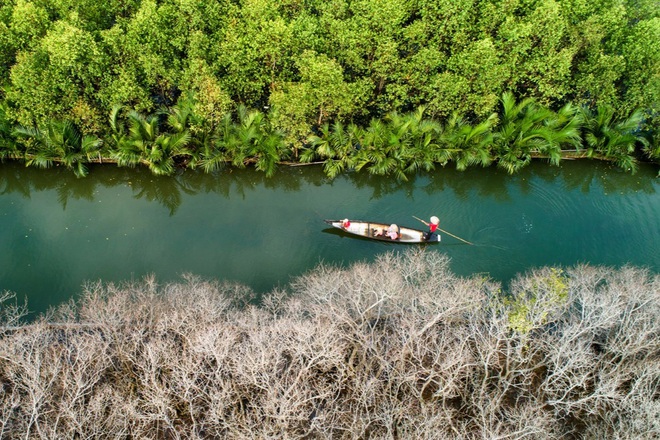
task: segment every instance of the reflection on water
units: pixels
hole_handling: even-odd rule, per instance
[[[125,280],[153,273],[162,281],[175,280],[185,272],[246,283],[261,293],[283,284],[319,263],[347,264],[402,247],[387,243],[360,240],[337,233],[325,233],[324,218],[349,218],[389,222],[412,227],[423,227],[414,217],[441,216],[441,228],[476,244],[470,247],[448,236],[430,251],[448,253],[453,268],[458,274],[486,273],[502,281],[535,266],[588,263],[614,265],[630,263],[660,270],[660,194],[656,168],[646,165],[634,176],[599,162],[576,161],[553,167],[539,162],[512,176],[494,168],[457,171],[447,168],[417,175],[404,182],[362,173],[348,173],[330,181],[317,166],[282,168],[273,179],[253,170],[228,169],[212,174],[188,171],[174,177],[155,177],[146,169],[128,169],[111,166],[93,166],[89,176],[80,180],[64,169],[38,170],[9,162],[0,166],[0,290],[11,290],[28,297],[30,309],[40,311],[75,296],[84,280]]]
[[[19,193],[28,199],[33,191],[56,190],[59,202],[64,210],[69,200],[93,200],[98,187],[110,188],[122,186],[130,187],[135,198],[160,203],[174,215],[181,204],[184,196],[202,193],[213,193],[227,198],[236,195],[244,198],[247,192],[263,188],[281,191],[299,191],[303,185],[332,185],[332,181],[325,176],[320,168],[315,166],[284,168],[273,178],[267,178],[264,174],[248,170],[228,169],[213,174],[191,171],[187,171],[173,177],[154,176],[144,168],[131,169],[108,166],[91,165],[90,175],[82,179],[77,178],[68,170],[58,167],[47,170],[39,170],[33,167],[23,167],[14,162],[0,165],[0,194]],[[442,169],[409,177],[409,181],[398,181],[393,178],[385,178],[364,173],[348,173],[339,179],[347,179],[357,190],[370,190],[370,200],[377,200],[385,196],[397,193],[412,195],[420,179],[424,179],[423,190],[428,196],[450,189],[460,201],[466,201],[474,194],[503,202],[511,200],[510,192],[515,189],[528,196],[533,190],[531,176],[549,185],[556,185],[559,179],[563,188],[568,191],[577,190],[587,194],[594,187],[603,188],[605,194],[616,193],[621,195],[637,193],[656,194],[657,188],[654,166],[643,167],[639,173],[632,175],[603,163],[584,161],[566,170],[568,164],[564,164],[563,168],[537,164],[511,176],[496,168],[482,169],[471,169],[461,172],[450,169]]]

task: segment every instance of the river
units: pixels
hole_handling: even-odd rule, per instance
[[[564,161],[560,168],[537,162],[513,176],[495,168],[456,171],[448,168],[419,174],[406,182],[360,173],[350,173],[330,181],[317,166],[282,168],[271,179],[254,170],[228,169],[214,174],[186,171],[175,177],[155,177],[147,170],[118,168],[112,165],[92,167],[89,177],[78,179],[62,168],[38,170],[15,163],[0,164],[0,290],[15,291],[20,301],[27,297],[29,310],[37,314],[77,296],[85,282],[99,280],[118,282],[138,279],[153,273],[160,282],[179,280],[185,272],[211,279],[238,281],[261,293],[287,285],[292,279],[321,263],[344,265],[360,260],[373,260],[379,253],[404,250],[412,246],[375,242],[349,236],[324,224],[323,219],[349,218],[396,223],[400,225],[425,228],[413,216],[427,219],[432,215],[440,216],[442,229],[473,243],[473,247],[443,233],[442,243],[425,246],[428,251],[446,253],[451,259],[451,268],[459,275],[483,274],[505,283],[517,274],[539,266],[570,266],[583,263],[619,267],[628,263],[660,272],[660,180],[655,166],[643,166],[634,176],[597,161]]]

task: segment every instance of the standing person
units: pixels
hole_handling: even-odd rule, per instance
[[[430,219],[430,223],[422,220],[423,224],[424,223],[429,227],[429,231],[426,233],[424,239],[429,242],[432,238],[436,236],[436,231],[439,225],[439,218],[436,216],[432,216]]]

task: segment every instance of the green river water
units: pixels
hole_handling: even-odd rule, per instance
[[[537,162],[512,177],[497,168],[471,169],[463,173],[448,168],[418,175],[405,182],[353,172],[330,181],[317,166],[282,168],[270,179],[255,170],[227,170],[214,174],[187,171],[175,177],[154,177],[147,169],[122,169],[112,165],[92,167],[89,177],[78,179],[64,169],[35,170],[16,163],[0,164],[0,289],[16,292],[20,300],[27,297],[29,309],[37,314],[77,296],[86,281],[118,281],[138,279],[153,273],[160,282],[179,280],[184,272],[210,279],[230,280],[249,285],[259,293],[286,286],[292,279],[322,262],[343,266],[359,260],[373,260],[378,254],[406,249],[412,246],[363,240],[329,228],[322,219],[351,218],[425,228],[411,216],[426,218],[436,214],[441,220],[441,228],[476,244],[472,247],[444,234],[441,243],[427,246],[428,251],[448,254],[452,268],[458,275],[486,274],[505,283],[517,274],[538,266],[570,266],[583,263],[614,266],[630,264],[660,271],[660,180],[656,176],[658,167],[644,166],[633,176],[604,163],[589,161],[563,162],[560,168]]]

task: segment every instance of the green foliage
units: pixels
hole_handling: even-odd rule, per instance
[[[134,110],[128,113],[127,127],[116,120],[120,108],[116,107],[111,114],[111,124],[114,130],[113,137],[114,147],[112,155],[119,165],[133,167],[140,163],[146,164],[155,175],[171,175],[174,171],[175,157],[189,155],[187,147],[190,140],[190,134],[187,128],[187,114],[176,109],[167,114],[167,124],[172,132],[161,132],[159,120],[161,115],[157,113],[146,117]]]
[[[623,89],[625,93],[621,110],[631,113],[637,109],[649,109],[655,112],[655,117],[649,117],[644,123],[645,128],[652,128],[656,130],[660,122],[660,117],[657,113],[660,94],[660,18],[656,14],[656,18],[641,20],[633,26],[626,38],[622,51],[626,54],[626,71],[623,77]]]
[[[275,130],[271,130],[268,122],[264,114],[258,111],[249,111],[244,107],[239,107],[238,112],[239,122],[234,125],[234,135],[239,141],[228,145],[234,146],[233,150],[228,150],[232,157],[232,165],[241,167],[245,165],[249,159],[254,160],[257,169],[265,172],[268,177],[272,176],[275,170],[277,164],[281,159],[285,151],[285,145],[282,134]]]
[[[31,2],[20,0],[15,2],[3,2],[0,6],[0,85],[7,83],[10,70],[15,63],[18,52],[28,50],[37,43],[44,35],[50,24],[48,13],[44,7]]]
[[[6,106],[0,105],[0,159],[9,158],[14,158],[19,156],[19,149],[14,134],[13,129],[14,125],[8,117],[5,107]]]
[[[20,123],[26,126],[47,124],[54,120],[69,120],[88,132],[99,133],[102,128],[100,124],[101,118],[95,107],[95,90],[107,63],[106,57],[92,35],[88,32],[68,23],[60,21],[53,24],[47,33],[33,49],[17,53],[16,64],[12,67],[10,77],[11,85],[7,90],[7,98],[11,105],[11,112]]]
[[[210,66],[202,59],[194,59],[183,74],[184,78],[184,85],[182,89],[182,94],[178,101],[178,105],[188,106],[191,113],[194,117],[191,123],[191,131],[195,137],[205,137],[210,135],[218,126],[225,115],[230,112],[233,106],[230,97],[222,87],[219,80],[212,74]]]
[[[406,166],[403,171],[407,174],[412,174],[422,170],[429,171],[435,168],[435,164],[445,165],[451,157],[451,153],[443,142],[441,124],[433,120],[424,118],[425,107],[419,107],[416,112],[400,116],[395,113],[389,116],[394,127],[393,134],[394,146],[404,149],[402,156]]]
[[[565,106],[557,113],[537,104],[533,99],[529,98],[516,102],[512,94],[508,92],[502,95],[502,108],[499,122],[494,133],[494,148],[498,158],[498,165],[510,173],[514,173],[529,163],[534,155],[548,156],[553,164],[558,164],[561,156],[560,152],[563,145],[577,145],[580,139],[579,129],[580,119],[575,109],[569,105]]]
[[[359,85],[346,83],[341,65],[327,56],[310,51],[304,51],[296,63],[300,76],[298,81],[277,85],[270,97],[270,103],[276,110],[274,114],[274,124],[288,132],[288,140],[294,144],[305,137],[311,131],[311,127],[321,125],[330,118],[340,118],[345,115],[354,113],[356,106],[363,100],[364,90]]]
[[[460,170],[464,170],[469,166],[476,165],[480,165],[484,167],[489,166],[493,161],[492,145],[493,139],[492,129],[497,119],[497,115],[493,113],[490,117],[483,122],[473,126],[455,113],[449,121],[446,130],[446,137],[449,144],[452,148],[452,156],[456,162],[456,168]]]
[[[216,132],[214,145],[206,145],[201,152],[200,164],[206,172],[212,172],[222,167],[226,163],[230,163],[234,166],[241,168],[250,163],[254,163],[257,169],[265,172],[268,177],[273,175],[279,162],[289,153],[282,133],[272,127],[264,113],[254,110],[250,111],[242,105],[237,112],[238,121],[234,122],[230,114],[226,114]]]
[[[523,280],[515,281],[521,287],[514,289],[512,296],[504,301],[508,314],[509,328],[521,335],[526,335],[533,330],[546,325],[557,315],[561,312],[568,302],[569,285],[567,277],[561,269],[553,268],[547,268],[543,272],[534,274]]]
[[[639,130],[643,117],[642,112],[636,111],[626,118],[619,115],[609,106],[599,106],[595,112],[588,109],[583,109],[584,119],[585,144],[587,151],[587,155],[591,157],[597,153],[615,161],[621,168],[635,172],[637,165],[637,161],[635,157],[636,146],[639,142],[648,148],[649,142]]]
[[[155,172],[170,174],[178,163],[213,171],[226,163],[257,166],[271,174],[278,161],[290,159],[304,161],[323,160],[329,176],[351,169],[406,178],[411,173],[455,161],[458,168],[495,163],[512,173],[540,156],[557,165],[566,149],[581,150],[580,136],[606,136],[583,146],[589,156],[610,158],[624,168],[634,170],[637,157],[657,158],[660,90],[660,11],[652,0],[613,2],[538,0],[502,2],[464,0],[454,1],[370,0],[217,2],[206,0],[132,0],[121,2],[96,2],[89,0],[11,0],[0,4],[0,102],[11,126],[46,127],[53,121],[69,121],[83,133],[109,139],[106,152],[123,164],[147,163]],[[576,107],[617,109],[621,114],[636,115],[630,126],[616,128],[621,134],[619,140],[597,128],[582,128],[582,118],[596,118],[574,111]],[[149,117],[115,113],[115,124],[106,121],[115,104]],[[173,127],[166,120],[185,116],[185,129]],[[131,125],[150,127],[154,136],[130,131]],[[146,147],[130,136],[147,136]]]
[[[308,139],[308,143],[309,147],[304,150],[300,157],[301,162],[311,162],[316,156],[324,160],[324,171],[332,179],[345,170],[353,168],[353,156],[359,144],[360,129],[353,123],[346,128],[341,121],[337,121],[331,126],[327,122],[321,127],[318,134],[311,135]]]
[[[83,136],[75,125],[69,122],[51,121],[44,129],[20,126],[16,128],[14,132],[17,137],[23,141],[26,147],[25,152],[26,166],[33,165],[42,168],[47,168],[52,166],[54,162],[61,163],[74,172],[76,176],[83,177],[87,175],[88,171],[85,165],[93,154],[97,152],[102,143],[100,139],[92,136]]]
[[[573,59],[577,49],[571,42],[571,29],[566,17],[562,12],[560,4],[554,0],[540,0],[527,3],[528,7],[512,11],[504,18],[497,32],[499,48],[511,75],[508,81],[508,87],[517,91],[519,95],[533,97],[539,102],[545,105],[561,102],[570,91],[570,77]]]

